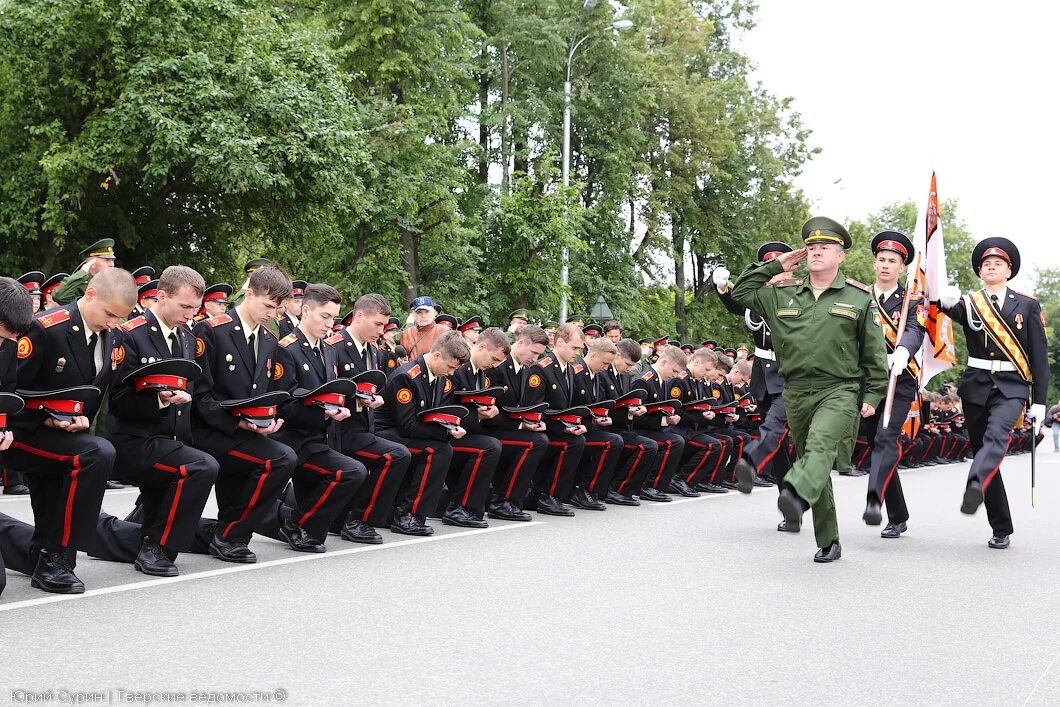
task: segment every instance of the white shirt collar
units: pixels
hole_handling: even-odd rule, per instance
[[[242,314],[238,308],[236,308],[237,317],[242,327],[245,339],[249,342],[250,335],[256,333],[258,328],[256,325],[252,327],[242,316]]]

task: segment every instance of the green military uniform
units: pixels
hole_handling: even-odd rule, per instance
[[[838,528],[830,474],[842,439],[848,437],[859,415],[858,397],[861,381],[865,382],[864,402],[878,408],[887,389],[887,372],[884,338],[868,287],[846,279],[840,271],[828,287],[816,297],[808,280],[796,279],[769,287],[765,283],[785,270],[779,258],[751,264],[735,284],[731,294],[738,303],[760,314],[770,327],[781,374],[785,380],[784,399],[798,458],[784,480],[813,511],[816,542],[822,550],[838,540]],[[804,242],[835,242],[849,248],[849,237],[840,225],[828,219],[811,219],[803,229]]]
[[[60,305],[66,305],[84,295],[92,275],[86,270],[79,268],[72,274],[67,276],[53,293],[52,298]],[[107,258],[113,260],[115,257],[113,249],[115,240],[108,238],[103,238],[80,252],[83,262],[93,257]]]

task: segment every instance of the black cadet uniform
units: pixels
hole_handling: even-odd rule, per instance
[[[367,477],[367,470],[363,464],[336,450],[341,445],[339,423],[329,419],[321,407],[298,397],[281,405],[280,413],[285,425],[274,436],[276,440],[294,449],[297,455],[297,465],[292,475],[298,512],[292,520],[292,526],[299,526],[314,540],[322,544],[334,520],[345,512]],[[320,339],[312,346],[302,329],[296,329],[279,341],[273,373],[274,388],[292,393],[311,391],[338,377],[336,350]],[[289,527],[295,534],[292,546],[300,545],[297,528]],[[352,405],[355,401],[347,399],[346,404]]]
[[[473,363],[469,361],[458,367],[453,376],[454,387],[443,403],[464,405],[471,411],[461,424],[467,431],[466,436],[452,442],[454,452],[448,476],[450,497],[442,521],[449,524],[471,527],[486,527],[481,521],[486,511],[486,505],[494,476],[501,457],[502,445],[489,431],[485,425],[487,420],[479,418],[476,404],[465,404],[455,397],[456,390],[480,390],[485,388],[486,370],[475,370]]]
[[[671,482],[670,491],[690,497],[696,489],[717,493],[729,490],[716,484],[717,475],[725,459],[728,446],[727,441],[710,435],[706,430],[707,422],[702,410],[694,410],[683,407],[688,403],[712,398],[709,384],[704,380],[693,378],[689,370],[685,368],[665,385],[669,390],[668,397],[682,401],[682,408],[679,413],[682,421],[672,430],[686,439],[680,469]]]
[[[354,403],[351,417],[340,423],[341,451],[356,458],[367,467],[369,474],[367,482],[358,490],[339,529],[332,528],[347,540],[372,543],[381,542],[381,538],[371,527],[387,527],[397,494],[405,479],[411,460],[411,454],[405,446],[376,435],[376,413],[367,407]],[[360,345],[345,327],[325,341],[335,349],[339,376],[351,377],[369,370],[385,370],[385,362],[379,348],[371,343]]]
[[[220,465],[216,488],[218,511],[216,538],[221,559],[253,562],[256,558],[244,548],[231,548],[242,560],[233,557],[225,543],[247,544],[263,516],[290,479],[296,464],[297,455],[290,447],[274,439],[240,428],[238,417],[220,405],[225,400],[240,400],[263,394],[275,389],[272,382],[277,346],[277,339],[261,325],[252,330],[254,340],[250,343],[236,308],[224,314],[198,322],[193,331],[197,339],[197,360],[203,368],[203,377],[196,383],[194,396],[193,435],[197,446],[215,457]]]
[[[1026,404],[1046,404],[1049,378],[1047,341],[1040,303],[1033,297],[1006,289],[1000,298],[990,295],[985,289],[965,296],[954,306],[944,309],[945,313],[964,328],[969,358],[958,389],[974,456],[969,473],[962,512],[973,514],[983,500],[994,536],[991,542],[999,547],[1006,547],[1013,528],[1000,467],[1009,445],[1010,434]],[[982,260],[991,256],[1001,257],[1010,263],[1013,278],[1018,272],[1020,263],[1018,248],[1006,238],[988,238],[976,245],[972,255],[973,270],[978,274]]]
[[[575,483],[575,490],[572,500],[577,507],[589,510],[605,510],[603,500],[606,496],[624,449],[624,440],[614,429],[615,419],[608,415],[612,425],[598,426],[592,417],[586,419],[585,451],[580,462]],[[573,401],[575,405],[591,406],[596,403],[615,399],[612,384],[599,374],[593,374],[583,360],[574,364],[576,394]],[[625,410],[619,410],[620,416],[625,416]],[[626,423],[623,418],[619,423]]]
[[[669,501],[670,497],[665,492],[669,487],[670,481],[678,471],[684,451],[685,439],[671,427],[661,414],[649,413],[633,420],[634,429],[658,443],[658,451],[645,479],[642,489],[633,489],[633,493],[639,493],[642,499],[658,501]],[[645,392],[644,404],[658,403],[670,399],[655,368],[651,366],[632,382],[632,389],[639,389]]]
[[[532,493],[536,498],[538,512],[564,516],[573,515],[573,511],[563,503],[571,499],[578,466],[585,449],[585,435],[567,433],[562,423],[549,419],[546,414],[546,434],[548,438],[548,448],[542,460],[532,486]],[[529,395],[526,404],[548,403],[548,410],[557,411],[569,409],[574,405],[575,387],[575,374],[573,364],[561,368],[555,354],[549,353],[531,366],[527,380]]]
[[[16,388],[17,362],[17,342],[6,339],[0,339],[0,392],[14,393]],[[5,494],[25,495],[28,491],[23,476],[3,463],[2,453],[0,453],[0,473]]]
[[[125,377],[145,364],[172,358],[195,359],[196,339],[185,326],[177,326],[166,338],[154,313],[149,311],[121,325],[117,331],[115,359],[117,366],[116,381],[110,395],[107,426],[112,441],[121,458],[124,475],[140,488],[140,500],[143,506],[143,532],[151,541],[173,551],[185,551],[189,549],[196,525],[211,491],[219,469],[217,461],[208,454],[192,446],[191,404],[161,406],[157,389],[149,388],[137,392],[135,380],[122,382]],[[195,381],[188,383],[187,392],[192,394],[197,385]]]
[[[615,430],[623,439],[623,451],[604,502],[620,505],[639,505],[639,501],[633,497],[642,487],[645,479],[651,468],[659,449],[658,443],[654,440],[644,436],[633,430],[633,417],[627,407],[621,407],[611,413]],[[598,374],[602,379],[602,385],[618,400],[630,393],[635,375],[630,371],[620,374],[612,367]]]

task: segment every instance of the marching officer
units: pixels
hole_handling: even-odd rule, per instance
[[[886,505],[889,523],[880,534],[885,538],[897,538],[907,529],[908,511],[897,470],[902,454],[899,438],[919,389],[920,367],[914,357],[923,342],[926,312],[922,301],[909,301],[905,328],[900,342],[897,337],[905,299],[905,289],[899,279],[915,254],[913,244],[905,234],[895,231],[884,231],[872,238],[873,265],[876,277],[872,290],[874,305],[878,310],[888,352],[888,364],[892,374],[897,376],[889,424],[884,428],[882,410],[864,421],[870,431],[867,438],[872,451],[866,508],[863,518],[868,525],[878,525],[882,522],[881,503]]]
[[[144,538],[134,565],[137,570],[152,576],[176,576],[179,572],[173,561],[177,553],[190,550],[194,532],[217,475],[218,463],[212,456],[191,446],[191,404],[195,378],[202,373],[195,361],[196,340],[185,324],[198,309],[205,284],[199,273],[185,266],[170,266],[158,281],[158,300],[146,312],[120,326],[115,344],[116,381],[110,393],[107,428],[113,445],[123,461],[124,474],[139,487]]]
[[[67,305],[85,294],[89,282],[92,277],[103,270],[114,267],[115,258],[114,249],[114,239],[104,237],[80,252],[83,261],[78,270],[65,278],[55,290],[52,296],[57,305]]]
[[[267,265],[254,271],[249,277],[242,302],[225,314],[198,322],[193,331],[196,339],[196,360],[203,369],[202,378],[195,384],[192,424],[196,445],[214,457],[220,465],[216,486],[218,517],[209,552],[223,561],[241,563],[256,563],[256,556],[248,547],[249,540],[272,502],[291,478],[298,457],[293,449],[270,437],[284,425],[282,419],[275,417],[274,401],[257,406],[247,402],[247,407],[263,407],[257,418],[252,411],[240,415],[235,401],[246,402],[273,391],[274,364],[278,341],[266,328],[290,293],[291,281],[280,269]]]
[[[73,572],[73,550],[88,548],[116,452],[110,441],[87,433],[117,366],[111,331],[135,304],[135,284],[129,272],[108,267],[91,277],[83,296],[68,305],[39,316],[18,344],[17,385],[27,399],[27,408],[11,422],[16,441],[4,454],[4,462],[25,475],[29,486],[35,522],[32,553],[37,559],[31,586],[51,593],[83,593],[84,585]]]
[[[1028,419],[1043,421],[1049,378],[1047,342],[1040,303],[1033,297],[1013,291],[1007,284],[1020,270],[1020,253],[1013,242],[1004,238],[988,238],[978,243],[972,251],[972,267],[984,285],[981,290],[962,296],[956,286],[948,286],[939,299],[945,313],[964,328],[968,352],[968,362],[958,390],[962,403],[966,427],[974,455],[961,507],[962,514],[974,514],[984,501],[993,536],[988,542],[989,548],[1008,549],[1013,527],[1000,467],[1007,450],[1011,431],[1026,407]]]
[[[857,402],[862,380],[864,384],[864,400],[860,411],[862,418],[874,414],[886,391],[886,360],[881,325],[868,287],[845,278],[839,270],[852,239],[840,223],[818,216],[807,221],[802,228],[803,248],[749,266],[732,289],[733,300],[758,313],[770,327],[785,385],[784,397],[798,458],[785,478],[777,504],[787,524],[798,529],[806,510],[813,508],[817,547],[816,562],[830,562],[840,558],[841,548],[830,475],[841,437],[848,435],[858,413]],[[783,271],[793,271],[802,260],[807,260],[809,277],[767,285],[770,280]],[[740,491],[749,492],[754,482],[744,466],[739,467]]]

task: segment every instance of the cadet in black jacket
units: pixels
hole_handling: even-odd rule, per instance
[[[634,429],[657,442],[659,450],[639,493],[642,500],[671,501],[670,497],[665,492],[678,469],[683,455],[685,442],[684,437],[670,429],[680,424],[681,419],[678,414],[670,415],[650,413],[634,420]],[[670,399],[669,390],[664,388],[664,383],[672,378],[687,365],[688,356],[676,346],[667,345],[658,347],[658,358],[643,374],[633,381],[633,388],[645,391],[645,404],[649,406]]]
[[[404,481],[411,461],[411,454],[406,447],[376,435],[375,411],[385,403],[380,389],[370,403],[356,402],[350,418],[340,423],[341,452],[355,458],[367,467],[370,477],[359,489],[339,526],[331,528],[345,540],[369,544],[381,544],[382,538],[373,528],[387,526],[396,496]],[[335,349],[339,376],[351,377],[369,370],[386,371],[388,361],[374,343],[382,334],[390,319],[391,308],[387,300],[379,294],[362,295],[356,302],[347,326],[325,341]]]
[[[71,422],[58,421],[42,410],[25,410],[11,421],[16,441],[4,455],[4,462],[25,475],[30,488],[35,521],[33,552],[39,558],[32,585],[48,592],[81,593],[85,587],[73,572],[67,550],[87,549],[116,454],[111,442],[86,432],[103,401],[98,396]],[[135,281],[127,271],[109,267],[92,277],[84,296],[65,306],[41,315],[18,343],[17,387],[22,390],[55,391],[76,386],[93,385],[105,393],[115,371],[112,330],[136,302]],[[56,410],[63,405],[52,402]]]
[[[508,413],[503,408],[520,408],[528,406],[537,393],[528,384],[531,366],[542,356],[549,338],[542,328],[534,325],[526,325],[515,334],[509,355],[502,363],[486,372],[483,381],[485,386],[500,386],[505,389],[496,402],[501,414],[485,422],[484,426],[502,445],[501,457],[494,475],[492,495],[488,507],[488,517],[506,520],[529,521],[532,517],[523,510],[530,486],[548,446],[544,422],[519,419],[519,413]]]
[[[413,456],[413,467],[395,504],[391,530],[397,533],[420,536],[433,534],[433,528],[426,524],[426,518],[436,507],[451,462],[453,451],[451,441],[460,439],[467,433],[463,427],[449,429],[437,423],[423,421],[418,413],[440,406],[453,389],[452,373],[468,360],[470,353],[459,332],[448,331],[435,340],[429,352],[397,368],[388,380],[384,394],[384,405],[378,410],[377,421],[380,435],[407,447]]]
[[[606,497],[624,448],[624,439],[613,430],[615,422],[609,411],[607,415],[587,419],[586,449],[579,465],[572,502],[577,507],[586,510],[606,510],[606,506],[602,499]],[[588,341],[585,358],[574,364],[577,391],[573,404],[591,406],[596,403],[615,400],[615,391],[611,382],[601,375],[604,371],[609,370],[617,354],[617,348],[610,339],[601,337]],[[615,414],[624,416],[627,412],[621,409]]]
[[[658,452],[658,442],[639,434],[633,430],[633,420],[648,413],[646,407],[642,404],[624,407],[612,413],[615,430],[624,440],[623,452],[604,502],[617,505],[640,506],[639,500],[633,497],[641,488]],[[640,360],[642,353],[640,344],[629,338],[620,340],[616,346],[617,354],[609,370],[601,371],[602,383],[611,390],[618,401],[630,393],[634,377],[633,373]]]
[[[457,390],[485,390],[488,372],[506,360],[510,349],[508,338],[499,328],[492,327],[480,332],[475,344],[470,346],[470,359],[459,367],[453,375],[454,389],[445,403],[465,405],[472,412],[461,424],[469,433],[453,445],[454,454],[449,473],[450,500],[443,517],[443,523],[466,527],[488,527],[483,517],[491,485],[502,451],[502,444],[490,434],[489,423],[501,414],[497,404],[482,405],[466,402],[455,396]]]
[[[940,298],[945,313],[964,328],[968,352],[968,362],[958,389],[962,401],[965,421],[974,455],[961,507],[962,513],[973,514],[984,501],[993,534],[987,545],[997,549],[1007,549],[1013,528],[1000,468],[1009,444],[1009,436],[1019,416],[1027,405],[1029,419],[1043,421],[1049,378],[1047,342],[1041,306],[1035,298],[1010,290],[1007,282],[1019,272],[1020,254],[1015,245],[1006,238],[989,238],[977,243],[972,254],[972,267],[984,284],[984,289],[962,296],[955,286],[946,287]]]
[[[886,230],[876,235],[870,243],[874,256],[873,265],[876,277],[873,287],[874,307],[879,314],[889,355],[888,361],[890,372],[897,377],[889,425],[884,428],[882,405],[873,417],[864,421],[872,432],[867,438],[872,453],[866,507],[863,518],[868,525],[878,525],[882,522],[881,503],[887,506],[888,524],[880,534],[885,538],[897,538],[907,529],[908,509],[897,470],[902,455],[899,438],[919,389],[919,365],[913,358],[920,349],[924,336],[923,324],[926,318],[926,311],[922,300],[909,301],[906,326],[900,342],[897,337],[906,290],[899,279],[915,254],[913,244],[903,233]]]
[[[355,494],[367,478],[367,470],[363,464],[335,450],[341,445],[339,424],[351,416],[349,406],[355,402],[351,398],[329,410],[297,397],[283,404],[280,413],[285,421],[284,427],[274,435],[276,440],[294,449],[299,459],[292,475],[298,511],[279,530],[292,549],[305,552],[323,552],[327,534],[334,520],[346,512]],[[331,331],[341,300],[339,292],[329,285],[313,284],[305,287],[294,331],[280,340],[273,376],[277,388],[294,395],[314,390],[339,376],[335,349],[323,342]]]
[[[690,356],[686,368],[665,385],[669,390],[668,396],[680,400],[683,406],[679,414],[681,421],[673,430],[685,438],[685,448],[679,471],[671,482],[670,491],[686,496],[697,495],[691,492],[697,488],[712,493],[726,493],[728,489],[715,483],[717,473],[725,459],[728,446],[727,442],[712,436],[704,430],[709,422],[715,419],[715,413],[708,409],[692,409],[685,406],[696,401],[713,400],[709,380],[716,376],[717,351],[701,347]]]
[[[301,308],[305,290],[309,286],[305,280],[293,280],[291,294],[283,305],[283,310],[276,322],[277,331],[280,338],[285,337],[292,333],[298,325],[301,315]]]
[[[138,389],[136,380],[123,381],[131,373],[144,365],[167,359],[195,359],[196,341],[186,323],[199,309],[205,284],[198,272],[183,266],[170,266],[158,280],[158,301],[142,315],[121,325],[117,331],[115,360],[117,371],[109,403],[107,428],[127,477],[139,487],[143,513],[143,543],[134,567],[147,575],[174,576],[179,573],[173,562],[177,552],[188,551],[198,521],[218,473],[218,462],[210,455],[191,446],[191,403],[195,382],[190,382],[184,390],[161,392],[153,388]]]
[[[214,456],[220,465],[216,486],[218,522],[210,552],[227,562],[254,563],[257,558],[247,545],[263,515],[292,476],[297,454],[288,446],[269,437],[283,426],[283,420],[277,417],[268,427],[257,427],[220,406],[223,401],[248,399],[274,390],[273,378],[278,340],[264,326],[275,319],[276,312],[291,291],[291,280],[277,267],[264,266],[251,273],[242,302],[226,314],[201,321],[195,327],[197,362],[203,367],[203,375],[195,386],[192,430],[196,446]]]

